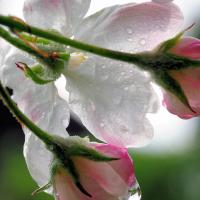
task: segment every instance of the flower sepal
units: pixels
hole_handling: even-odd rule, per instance
[[[55,80],[53,77],[52,79],[48,77],[45,77],[45,71],[43,66],[39,64],[32,66],[34,67],[30,67],[25,63],[20,62],[16,63],[16,66],[24,72],[25,76],[31,79],[33,79],[31,80],[37,84],[40,84],[41,85],[49,83],[55,81]]]
[[[67,158],[80,157],[87,158],[85,159],[101,162],[107,162],[117,160],[119,160],[119,158],[115,157],[110,157],[100,153],[93,148],[91,143],[90,142],[88,137],[82,138],[78,136],[72,136],[65,139],[62,138],[57,136],[54,136],[54,140],[55,144],[51,146],[50,144],[49,148],[54,154],[56,158],[62,162],[63,161]]]

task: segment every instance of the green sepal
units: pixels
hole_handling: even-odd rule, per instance
[[[48,58],[39,59],[40,63],[34,65],[30,67],[25,63],[20,62],[16,63],[17,66],[24,71],[25,75],[37,84],[44,85],[42,84],[47,84],[56,80],[59,78],[64,69],[65,65],[67,65],[70,55],[65,53],[61,54],[58,55],[63,59],[58,58],[54,59]],[[62,60],[65,59],[66,61]]]
[[[164,53],[168,51],[172,48],[178,43],[181,38],[185,33],[186,32],[192,28],[195,24],[192,24],[192,25],[183,30],[172,38],[168,39],[170,40],[165,41],[160,45],[159,46],[157,50],[158,52],[162,52]]]
[[[169,75],[168,71],[164,70],[162,71],[155,71],[157,72],[153,74],[154,78],[155,81],[161,86],[165,89],[172,93],[173,94],[186,106],[193,112],[195,112],[191,107],[186,96],[179,83]]]
[[[31,79],[32,79],[32,81],[38,84],[42,84],[41,85],[49,83],[55,80],[56,79],[44,79],[46,78],[45,75],[45,71],[43,67],[41,66],[43,65],[38,64],[30,68],[29,66],[24,63],[23,63],[19,62],[21,63],[16,63],[16,64],[19,68],[23,70],[26,76],[27,77]]]
[[[174,37],[166,41],[165,41],[159,46],[157,51],[159,52],[163,52],[164,53],[171,49],[172,48],[177,44],[184,33],[185,32],[182,32],[178,34]]]
[[[77,156],[85,158],[91,160],[99,162],[107,162],[117,160],[119,160],[119,158],[117,158],[106,156],[91,148],[89,148],[85,146],[79,145],[75,145],[77,146],[71,146],[69,150],[69,154],[72,156]]]
[[[34,56],[36,60],[36,64],[30,67],[24,63],[19,63],[19,65],[24,65],[20,67],[23,68],[26,76],[32,79],[35,83],[40,84],[46,84],[50,82],[54,81],[59,78],[65,67],[68,63],[70,57],[70,53],[66,52],[66,48],[65,46],[49,40],[40,37],[36,37],[26,33],[21,32],[19,35],[20,39],[23,41],[31,48],[35,51]]]
[[[88,138],[83,138],[76,136],[64,139],[56,136],[55,138],[55,142],[61,147],[65,155],[63,156],[73,157],[77,156],[85,158],[91,160],[101,162],[107,162],[117,160],[119,160],[119,158],[107,156],[101,153],[100,153],[93,148],[89,147]]]

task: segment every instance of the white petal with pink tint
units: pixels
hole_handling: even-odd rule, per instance
[[[181,12],[177,6],[171,3],[161,4],[150,2],[149,3],[133,4],[129,4],[107,8],[85,19],[76,31],[75,37],[86,42],[117,50],[121,50],[133,52],[143,51],[150,50],[155,47],[160,43],[170,38],[179,32],[183,22],[183,17]]]
[[[88,130],[98,138],[106,142],[122,146],[130,146],[138,147],[147,144],[151,139],[153,135],[153,129],[146,117],[146,113],[151,113],[156,111],[158,106],[158,100],[150,84],[151,79],[146,76],[144,72],[140,70],[136,67],[125,63],[102,58],[97,56],[90,56],[87,61],[77,68],[69,69],[67,74],[69,95],[69,104],[73,111],[79,116],[83,123],[88,129]]]
[[[81,180],[81,182],[85,189],[89,192],[91,192],[92,197],[89,197],[82,193],[73,182],[72,178],[67,171],[63,170],[60,171],[59,170],[54,179],[54,191],[56,200],[119,200],[119,198],[117,197],[115,197],[106,192],[96,181],[92,176],[87,173],[88,174],[80,174]]]
[[[59,31],[67,36],[69,36],[73,35],[73,32],[76,26],[80,23],[87,11],[90,5],[90,0],[26,0],[24,6],[24,16],[28,24],[35,25],[35,26],[47,29],[54,29],[58,31]]]
[[[105,155],[116,158],[121,158],[115,162],[110,162],[106,164],[108,164],[112,167],[125,182],[129,187],[131,187],[136,183],[136,179],[134,170],[133,166],[133,162],[128,153],[126,148],[122,148],[115,146],[111,144],[95,144],[94,146],[97,151]]]
[[[83,123],[97,138],[116,145],[138,147],[145,145],[150,141],[153,135],[153,128],[146,118],[146,114],[157,110],[158,101],[155,94],[152,89],[150,84],[151,80],[143,71],[139,70],[136,66],[98,57],[93,55],[88,55],[89,59],[77,69],[69,70],[69,77],[67,77],[69,83],[70,101],[69,103],[72,109],[81,119]],[[161,42],[171,37],[179,31],[182,24],[183,17],[179,9],[173,4],[141,3],[143,4],[130,4],[119,6],[114,6],[103,10],[85,19],[79,28],[77,29],[75,37],[86,42],[112,49],[135,52],[153,49],[157,45]]]
[[[32,60],[29,56],[18,51],[13,48],[6,57],[3,65],[0,69],[0,77],[3,84],[14,90],[13,98],[21,110],[34,122],[40,127],[45,130],[52,134],[59,135],[63,137],[67,137],[68,135],[65,129],[68,125],[69,119],[69,110],[66,102],[60,99],[55,88],[54,84],[41,85],[37,85],[30,80],[26,78],[22,71],[21,71],[16,67],[15,62],[23,62],[28,64],[33,64],[34,60]],[[33,177],[38,183],[40,186],[46,184],[49,180],[50,177],[49,172],[49,166],[52,158],[52,154],[45,148],[44,144],[31,133],[28,129],[24,127],[23,129],[25,133],[25,138],[24,153],[29,170]]]

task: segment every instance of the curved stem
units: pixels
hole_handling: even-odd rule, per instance
[[[103,48],[88,44],[84,43],[83,42],[71,39],[50,31],[40,29],[29,25],[19,20],[17,20],[13,17],[9,17],[0,15],[0,24],[4,25],[8,27],[12,30],[13,29],[17,29],[18,31],[22,31],[31,34],[48,39],[53,41],[59,43],[66,45],[85,51],[98,55],[109,58],[127,62],[136,64],[140,65],[141,63],[141,59],[143,58],[142,54],[133,54],[116,51]]]
[[[36,136],[40,139],[48,146],[52,145],[55,143],[53,137],[46,132],[41,129],[37,126],[27,117],[21,112],[15,103],[10,97],[10,96],[6,90],[3,86],[1,82],[0,83],[0,97],[12,113],[19,121],[20,122],[30,129]]]
[[[10,31],[5,30],[4,28],[0,27],[0,36],[3,38],[8,42],[14,46],[30,54],[35,56],[39,56],[37,52],[27,45],[21,40],[16,37],[12,36],[9,32]]]

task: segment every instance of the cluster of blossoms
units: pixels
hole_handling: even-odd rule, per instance
[[[9,45],[0,39],[0,79],[4,85],[13,90],[13,99],[21,110],[39,127],[52,134],[64,138],[67,142],[61,145],[65,150],[73,147],[77,150],[81,147],[82,153],[76,153],[68,157],[64,150],[64,159],[56,159],[56,167],[51,167],[55,161],[54,156],[36,136],[28,128],[23,127],[25,135],[24,155],[31,174],[41,187],[50,181],[53,186],[53,192],[57,200],[93,199],[98,200],[121,200],[129,198],[132,190],[138,187],[133,167],[133,162],[128,154],[127,147],[140,147],[148,143],[153,135],[153,128],[147,118],[147,114],[156,112],[159,104],[158,99],[151,85],[152,79],[157,74],[152,72],[152,76],[135,65],[106,58],[69,47],[49,42],[38,43],[36,39],[35,44],[38,54],[45,51],[69,52],[69,57],[66,61],[60,62],[64,67],[59,75],[64,75],[66,82],[66,89],[70,97],[64,98],[59,95],[54,80],[49,79],[45,81],[40,79],[41,84],[37,84],[27,76],[20,69],[32,69],[40,66],[40,60]],[[128,53],[154,52],[166,47],[165,53],[174,56],[173,58],[183,58],[190,63],[200,59],[198,52],[200,43],[198,39],[174,37],[181,31],[183,19],[182,13],[174,3],[167,1],[157,1],[138,4],[133,3],[108,7],[88,17],[85,17],[90,5],[90,0],[25,0],[23,11],[25,21],[29,24],[40,28],[54,30],[67,37],[105,48]],[[166,73],[164,78],[156,77],[157,82],[164,88],[164,98],[163,102],[169,111],[183,118],[188,118],[199,115],[200,109],[198,100],[199,94],[199,68],[191,65],[191,67],[171,68],[167,66],[162,69]],[[97,138],[107,144],[90,143],[76,138],[71,139],[65,130],[69,123],[70,111],[74,112],[89,131]],[[94,152],[99,153],[99,159],[88,156],[88,151],[92,156]],[[0,1],[0,15],[6,1]],[[106,158],[102,156],[114,158],[108,161],[102,161]],[[66,159],[68,163],[72,168],[64,166]],[[170,48],[166,46],[173,43]],[[171,88],[166,83],[172,84]],[[35,76],[36,81],[40,80]],[[156,66],[161,71],[160,66]]]

